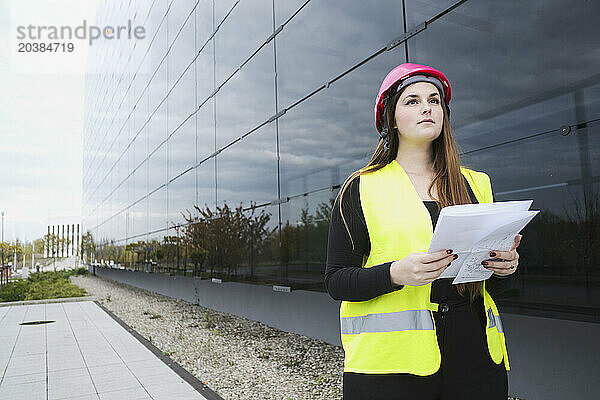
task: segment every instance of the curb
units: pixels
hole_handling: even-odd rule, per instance
[[[89,301],[93,301],[97,299],[93,296],[84,296],[80,297],[61,298],[53,299],[34,300],[26,301],[4,302],[0,302],[0,307],[14,306],[19,305],[29,305],[42,304],[55,303],[72,302]]]

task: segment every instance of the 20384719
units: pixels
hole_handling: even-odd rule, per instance
[[[70,42],[66,43],[58,42],[52,42],[48,43],[40,42],[42,43],[36,42],[31,43],[29,42],[19,42],[18,45],[18,52],[68,52],[74,52],[74,43]]]

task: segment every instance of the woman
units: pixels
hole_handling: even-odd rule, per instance
[[[506,399],[508,360],[503,329],[493,297],[505,289],[508,279],[516,270],[519,255],[516,251],[522,235],[517,235],[510,251],[490,250],[490,258],[482,263],[494,273],[488,281],[452,285],[451,279],[436,279],[457,256],[449,249],[427,253],[440,209],[449,205],[493,201],[490,179],[486,174],[461,167],[449,122],[451,90],[448,80],[441,72],[428,66],[406,63],[394,68],[384,80],[376,100],[375,124],[381,138],[368,166],[350,175],[341,188],[332,211],[325,282],[328,292],[335,299],[342,300],[340,312],[342,342],[345,350],[344,399]]]

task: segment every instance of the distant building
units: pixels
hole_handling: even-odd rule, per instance
[[[79,223],[47,225],[47,233],[44,237],[44,249],[43,253],[46,258],[57,257],[61,258],[81,255],[80,254],[81,242],[80,225]]]

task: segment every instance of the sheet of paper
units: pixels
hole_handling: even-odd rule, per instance
[[[453,284],[464,283],[484,280],[489,278],[493,273],[493,271],[487,270],[481,263],[482,260],[489,259],[489,251],[474,252],[470,253],[467,257],[459,271],[458,271],[454,280],[453,279]]]
[[[446,278],[454,277],[453,284],[485,280],[494,273],[484,268],[481,262],[486,259],[490,259],[489,254],[490,250],[508,251],[512,245],[515,237],[531,220],[539,211],[527,211],[532,204],[532,200],[474,204],[445,207],[440,213],[428,252],[434,252],[446,248],[450,248],[459,256],[439,277]]]
[[[490,213],[488,212],[496,213],[510,210],[519,211],[527,211],[534,200],[521,200],[519,201],[512,201],[488,203],[482,203],[458,205],[444,207],[440,212],[440,216],[445,215],[455,215],[470,214],[472,215],[482,213]]]

